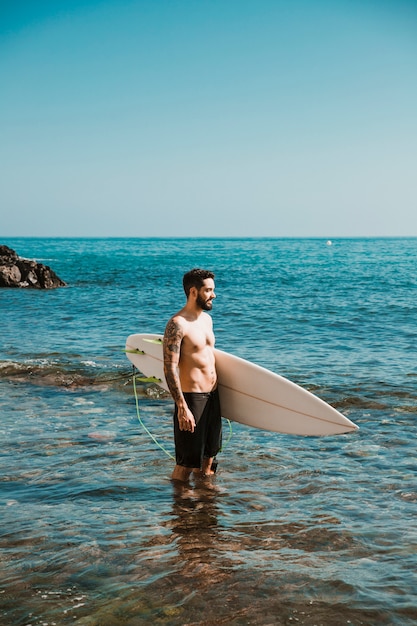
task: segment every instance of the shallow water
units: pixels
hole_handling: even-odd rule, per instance
[[[417,622],[417,529],[417,481],[415,437],[417,393],[415,302],[417,240],[337,240],[330,246],[319,240],[4,240],[20,254],[48,263],[70,286],[53,292],[0,291],[0,307],[4,331],[0,342],[1,480],[0,623],[21,625],[62,624],[104,625],[123,624],[412,624]],[[182,304],[181,273],[196,265],[210,266],[216,273],[217,299],[212,310],[218,347],[253,360],[303,385],[335,406],[361,427],[355,434],[321,438],[290,437],[233,424],[233,434],[219,458],[219,470],[212,484],[197,484],[179,494],[169,480],[173,462],[142,429],[137,418],[129,365],[122,348],[130,332],[161,332],[167,318]],[[140,418],[168,451],[172,453],[171,400],[152,385],[140,386]]]

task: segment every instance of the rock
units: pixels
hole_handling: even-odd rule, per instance
[[[37,262],[19,257],[15,251],[4,245],[0,245],[0,287],[28,288],[45,289],[51,289],[67,285],[60,279],[50,267]]]

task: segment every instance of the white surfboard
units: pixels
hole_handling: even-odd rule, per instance
[[[250,426],[271,431],[289,434],[321,436],[352,432],[359,427],[334,408],[310,392],[285,378],[253,363],[215,348],[216,365],[222,417]],[[152,334],[133,334],[128,337],[126,343],[126,353],[128,358],[139,371],[147,377],[153,377],[159,385],[168,391],[163,369],[162,335]]]

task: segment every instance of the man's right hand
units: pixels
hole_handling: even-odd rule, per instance
[[[180,430],[184,431],[188,431],[192,433],[194,432],[196,425],[194,417],[187,405],[183,407],[178,407],[178,421]]]

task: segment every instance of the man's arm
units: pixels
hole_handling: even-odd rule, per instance
[[[177,405],[181,404],[185,401],[182,392],[179,377],[179,363],[181,344],[183,337],[183,330],[178,323],[171,319],[166,326],[163,343],[164,372],[168,387],[174,400]]]
[[[178,408],[179,429],[194,432],[195,426],[195,421],[193,416],[187,405],[181,389],[181,384],[179,376],[179,365],[181,345],[184,335],[183,328],[173,317],[166,326],[163,343],[164,372],[167,384],[173,398]]]

